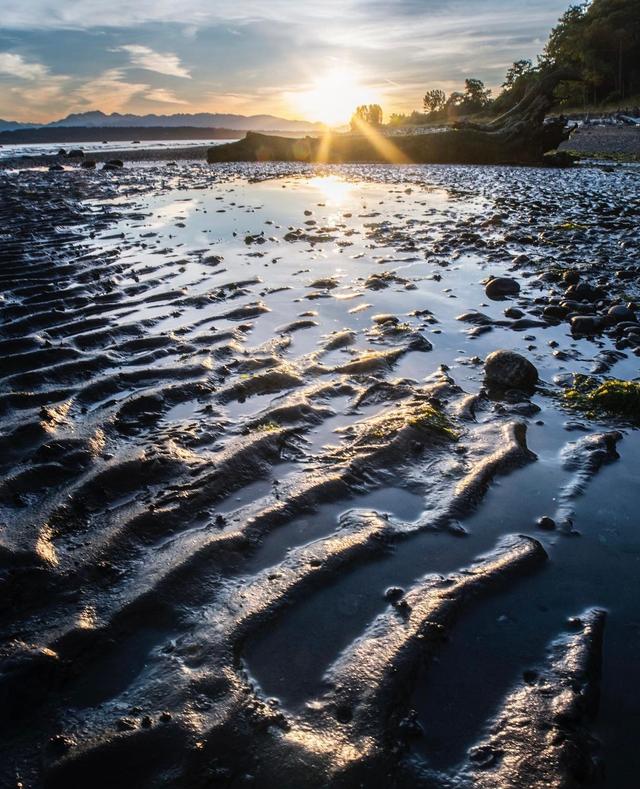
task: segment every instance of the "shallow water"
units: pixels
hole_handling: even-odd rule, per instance
[[[45,591],[18,601],[5,629],[6,638],[54,646],[79,627],[112,634],[107,656],[89,665],[83,681],[72,677],[36,702],[56,714],[53,729],[43,724],[14,747],[22,760],[51,733],[70,732],[81,742],[108,737],[116,719],[134,708],[170,711],[207,737],[206,714],[196,723],[190,683],[215,669],[179,654],[182,643],[203,651],[238,591],[268,588],[264,573],[279,574],[304,546],[322,546],[354,514],[374,511],[388,519],[397,537],[383,554],[366,555],[264,609],[237,647],[242,668],[257,694],[296,716],[326,691],[328,669],[389,605],[383,594],[390,587],[410,588],[427,574],[446,574],[467,567],[510,534],[529,534],[542,542],[549,556],[546,565],[465,609],[436,658],[422,670],[410,697],[424,734],[410,747],[430,767],[453,774],[526,670],[543,664],[549,644],[566,630],[566,620],[592,606],[607,609],[600,712],[595,724],[609,787],[634,787],[640,760],[632,738],[640,715],[637,611],[640,538],[636,526],[639,433],[629,423],[595,422],[561,407],[558,374],[589,373],[598,354],[614,347],[610,338],[575,339],[564,322],[515,331],[507,321],[476,337],[458,317],[474,309],[503,321],[505,308],[518,306],[535,318],[535,299],[549,291],[537,274],[556,267],[576,267],[614,283],[613,272],[638,259],[637,220],[640,192],[633,169],[560,171],[460,167],[212,168],[187,163],[172,171],[159,167],[131,168],[98,197],[85,194],[80,206],[97,217],[90,240],[82,217],[69,224],[77,239],[56,245],[57,265],[76,260],[68,272],[51,273],[23,239],[12,266],[29,253],[36,276],[30,283],[24,270],[8,276],[1,339],[24,343],[6,354],[10,365],[2,383],[4,444],[11,449],[0,507],[7,568],[18,575],[37,566]],[[439,402],[461,435],[457,447],[435,446],[414,457],[411,442],[395,457],[383,447],[353,444],[352,426],[363,425],[444,377],[450,377]],[[483,387],[482,358],[497,348],[515,349],[535,363],[542,383],[529,401],[541,410],[527,417],[502,398],[480,404],[475,419],[461,418],[456,405]],[[527,446],[537,456],[522,467],[501,469],[480,498],[442,529],[441,518],[470,467],[504,446],[499,432],[484,432],[514,419],[527,423]],[[568,500],[563,492],[577,474],[563,463],[562,449],[587,435],[621,429],[618,458],[585,475],[583,495]],[[522,287],[516,300],[488,301],[482,281],[490,275],[514,275]],[[577,534],[540,531],[535,519],[568,509]],[[606,374],[630,380],[638,376],[638,356],[626,349]],[[136,624],[135,609],[160,599],[167,622]],[[248,541],[228,554],[211,552],[215,539],[239,532]],[[370,352],[393,354],[352,374],[341,369]],[[385,334],[373,317],[386,313],[398,318],[398,331]],[[50,419],[30,403],[34,392],[61,414]],[[49,455],[62,469],[43,468],[36,483],[29,474]],[[80,253],[96,255],[95,275],[78,264]],[[392,383],[386,394],[357,399],[383,381]],[[65,452],[84,452],[80,465],[65,467]],[[638,277],[623,281],[627,299],[635,298]],[[344,330],[352,334],[334,350],[326,345]],[[68,179],[99,179],[99,174],[68,173]]]

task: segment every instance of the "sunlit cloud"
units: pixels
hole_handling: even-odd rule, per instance
[[[120,111],[134,95],[145,93],[149,88],[149,84],[128,82],[122,69],[110,69],[105,71],[97,77],[86,82],[74,90],[70,97],[71,101],[75,106],[85,104],[84,109],[101,109],[106,112]]]
[[[134,44],[121,45],[116,51],[122,51],[128,53],[132,64],[140,68],[166,75],[184,78],[191,78],[190,72],[182,65],[180,60],[177,55],[170,53],[165,53],[157,52],[146,46]]]
[[[144,95],[145,100],[155,102],[175,104],[187,104],[186,101],[177,97],[174,92],[163,88],[155,88],[157,89],[148,90]]]
[[[39,63],[26,61],[21,55],[8,52],[4,52],[0,54],[0,74],[16,77],[27,80],[32,80],[41,79],[47,76],[48,70],[45,66]]]
[[[0,115],[29,120],[35,112],[57,118],[71,107],[122,108],[130,112],[147,112],[149,102],[180,105],[185,111],[275,115],[337,124],[346,122],[358,103],[380,103],[386,115],[419,109],[426,89],[461,90],[467,77],[478,77],[494,90],[501,85],[506,69],[515,59],[534,58],[569,0],[392,0],[325,0],[321,3],[302,3],[297,0],[136,0],[3,0],[0,31],[10,43],[0,57]],[[12,89],[29,82],[46,96],[58,95],[59,101],[38,107],[19,100]],[[348,70],[348,79],[332,79],[339,70]],[[88,95],[90,90],[105,88],[103,94]],[[181,79],[181,90],[175,90],[176,79]]]

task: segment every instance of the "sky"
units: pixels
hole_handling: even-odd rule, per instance
[[[387,114],[420,108],[425,90],[438,87],[448,92],[462,88],[466,77],[482,78],[489,87],[498,88],[509,65],[519,58],[535,58],[544,45],[548,32],[568,5],[568,0],[312,0],[59,0],[2,0],[0,16],[0,119],[43,123],[72,113],[99,109],[105,112],[163,113],[194,112],[268,113],[285,117],[332,123],[346,122],[354,104],[379,102]]]

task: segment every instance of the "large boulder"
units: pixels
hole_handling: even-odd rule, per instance
[[[485,379],[488,384],[505,388],[514,388],[528,390],[534,388],[538,380],[538,373],[536,368],[531,362],[521,355],[513,351],[501,349],[493,352],[486,357],[484,364]]]

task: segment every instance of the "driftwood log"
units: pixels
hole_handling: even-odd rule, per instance
[[[250,132],[240,141],[209,148],[208,159],[209,163],[239,161],[295,161],[317,163],[379,162],[402,163],[525,164],[542,164],[545,160],[545,154],[556,149],[569,134],[562,119],[544,121],[553,104],[554,90],[560,81],[577,78],[573,72],[557,70],[539,78],[518,104],[507,112],[485,125],[461,122],[444,131],[387,137],[374,128],[362,126],[362,133],[341,134],[328,133],[323,136],[296,139],[266,135]]]

